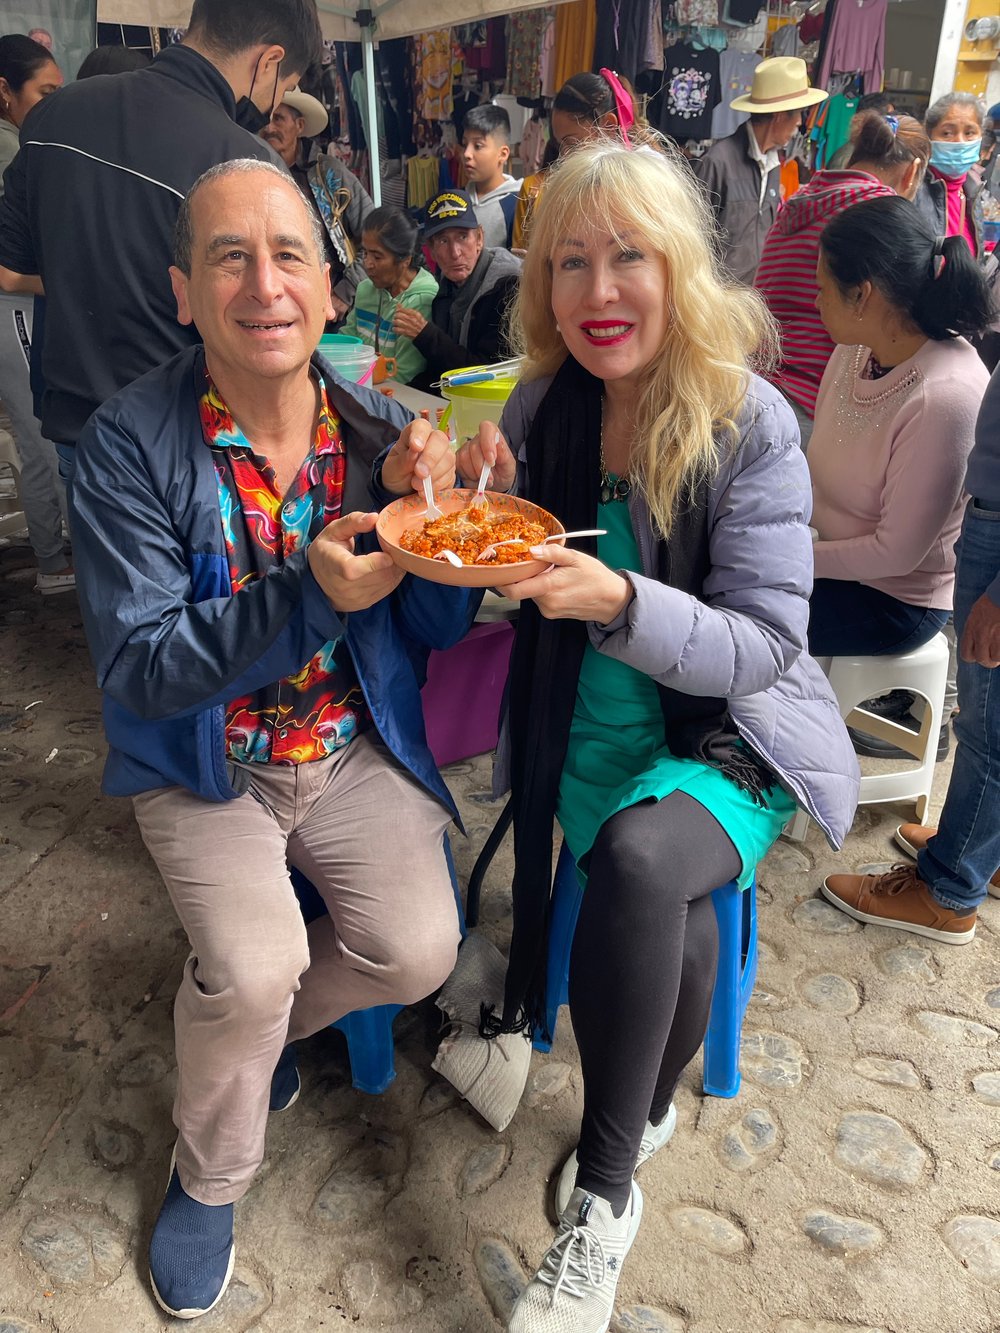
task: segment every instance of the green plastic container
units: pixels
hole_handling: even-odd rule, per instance
[[[356,337],[342,334],[326,334],[321,337],[318,350],[326,356],[339,347],[362,344],[362,340]]]
[[[440,394],[451,403],[455,434],[459,444],[478,433],[480,424],[484,419],[499,424],[506,402],[518,381],[517,376],[506,376],[477,384],[457,385],[452,387],[442,386]],[[449,373],[459,374],[477,370],[489,370],[489,366],[457,369]]]

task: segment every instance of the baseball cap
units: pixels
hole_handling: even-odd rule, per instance
[[[423,238],[427,240],[440,231],[450,228],[474,229],[480,225],[469,195],[464,191],[456,189],[440,193],[431,200],[425,209]]]

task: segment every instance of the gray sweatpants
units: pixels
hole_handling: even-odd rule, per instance
[[[32,325],[32,297],[0,295],[0,399],[11,420],[21,465],[19,490],[30,541],[41,573],[55,573],[64,570],[68,563],[64,552],[63,521],[66,515],[65,488],[59,480],[54,445],[42,436],[34,411],[29,379],[29,362]]]
[[[263,1156],[271,1075],[285,1043],[309,1035],[350,1012],[375,1005],[416,1003],[441,985],[454,967],[459,939],[458,913],[442,841],[451,817],[368,732],[324,760],[291,766],[254,765],[250,792],[230,802],[210,803],[177,786],[133,797],[136,818],[192,947],[174,1005],[178,1073],[174,1118],[178,1131],[176,1162],[184,1191],[205,1204],[232,1203],[244,1193]],[[305,927],[289,877],[289,863],[302,871],[321,894],[330,912]]]

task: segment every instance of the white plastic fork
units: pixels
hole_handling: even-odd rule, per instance
[[[430,476],[423,477],[423,491],[426,503],[426,514],[425,516],[428,521],[439,518],[444,516],[443,511],[436,505],[434,497],[433,484]]]
[[[457,554],[449,549],[443,549],[434,555],[431,559],[438,560],[443,560],[455,567],[464,567],[464,563]]]
[[[598,529],[587,529],[561,533],[550,534],[537,543],[531,545],[542,545],[555,540],[567,540],[571,538],[606,535],[606,530]],[[523,538],[514,538],[503,540],[490,544],[480,552],[480,559],[489,558],[495,554],[497,547],[509,544],[523,544]]]
[[[484,463],[479,479],[477,488],[471,504],[476,505],[480,500],[485,498],[485,494],[486,488],[492,468],[489,463]]]

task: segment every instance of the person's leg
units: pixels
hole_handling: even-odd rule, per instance
[[[711,895],[688,902],[682,968],[674,1021],[671,1027],[656,1083],[648,1117],[653,1126],[659,1126],[667,1115],[681,1074],[700,1049],[707,1031],[717,971],[719,952],[718,922]]]
[[[243,1194],[262,1158],[270,1079],[285,1041],[293,995],[309,963],[305,929],[288,874],[285,851],[296,774],[294,769],[268,770],[263,766],[252,793],[222,804],[205,801],[180,788],[160,789],[133,798],[143,840],[156,862],[192,947],[174,1007],[178,1078],[174,1117],[178,1129],[177,1166],[183,1190],[203,1205],[229,1204]]]
[[[953,722],[957,745],[951,779],[936,835],[917,856],[917,873],[939,903],[956,911],[978,906],[987,895],[987,885],[1000,863],[1000,670],[958,660],[959,710]],[[955,628],[960,642],[972,605],[985,593],[1000,569],[1000,511],[981,510],[969,503],[960,537],[955,602]]]
[[[905,603],[867,585],[845,580],[817,579],[810,599],[809,652],[818,657],[849,655],[869,656],[907,653],[929,641],[947,623],[948,613]]]
[[[69,564],[64,549],[63,524],[66,506],[64,488],[58,478],[54,446],[42,436],[34,414],[29,379],[31,304],[0,295],[0,397],[10,417],[21,462],[20,492],[29,538],[40,572],[49,574],[67,571]]]
[[[460,936],[457,905],[442,842],[452,817],[390,754],[372,732],[353,741],[333,769],[325,765],[301,765],[302,782],[315,781],[287,845],[289,860],[308,877],[326,903],[329,912],[309,925],[310,964],[294,1001],[288,1032],[289,1042],[310,1034],[350,1012],[375,1005],[416,1003],[440,986],[454,968]]]
[[[577,1186],[608,1200],[617,1216],[628,1202],[637,1154],[675,1022],[683,1024],[671,1049],[674,1061],[704,1035],[704,1024],[696,1035],[692,1019],[678,1012],[689,904],[730,880],[741,871],[738,853],[722,826],[699,803],[680,791],[659,802],[648,802],[617,813],[604,825],[595,841],[572,951],[569,988],[570,1010],[580,1052],[584,1084],[584,1111],[578,1155]],[[707,1021],[715,972],[706,970],[696,999],[697,979],[692,975],[687,1002]]]

